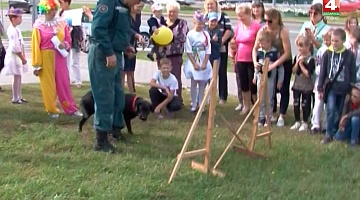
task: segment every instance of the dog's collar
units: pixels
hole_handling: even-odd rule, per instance
[[[136,102],[136,100],[139,98],[135,95],[132,100],[131,103],[132,107],[132,111],[135,112],[137,111]]]

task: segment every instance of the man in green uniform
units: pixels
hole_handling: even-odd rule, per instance
[[[96,142],[94,146],[94,150],[107,152],[115,150],[108,140],[108,134],[112,134],[116,138],[124,139],[121,134],[121,130],[124,126],[122,111],[123,111],[125,99],[123,89],[121,83],[121,73],[123,54],[124,53],[131,57],[135,55],[135,49],[130,44],[130,8],[134,5],[140,3],[141,0],[98,0],[96,9],[93,17],[92,28],[92,35],[90,40],[90,44],[88,56],[88,64],[91,88],[93,94],[95,105],[94,125],[96,130]]]

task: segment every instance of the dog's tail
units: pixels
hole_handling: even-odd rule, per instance
[[[82,132],[82,128],[83,126],[86,122],[88,118],[84,116],[83,117],[79,123],[79,128],[78,126],[79,130],[77,131]]]

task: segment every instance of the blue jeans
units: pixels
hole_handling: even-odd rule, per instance
[[[353,144],[358,144],[359,140],[360,122],[360,118],[357,116],[356,116],[351,117],[351,118],[346,126],[344,131],[340,131],[340,129],[335,135],[335,139],[340,140],[350,140],[350,143]]]
[[[333,90],[330,90],[327,98],[326,111],[327,124],[326,133],[326,137],[332,138],[335,134],[338,129],[341,113],[346,95],[339,95],[334,93]]]

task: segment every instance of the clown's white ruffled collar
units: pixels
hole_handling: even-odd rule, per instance
[[[62,19],[59,17],[55,16],[53,20],[49,20],[51,21],[45,19],[45,16],[41,16],[41,17],[37,19],[34,25],[34,27],[44,26],[47,27],[52,27],[54,30],[54,34],[56,34],[58,30],[57,29],[58,25],[61,23]]]
[[[45,19],[45,16],[43,16],[37,20],[38,22],[39,23],[46,26],[55,26],[59,25],[59,24],[61,20],[61,18],[57,16],[55,16],[53,20],[49,20],[51,21]]]

